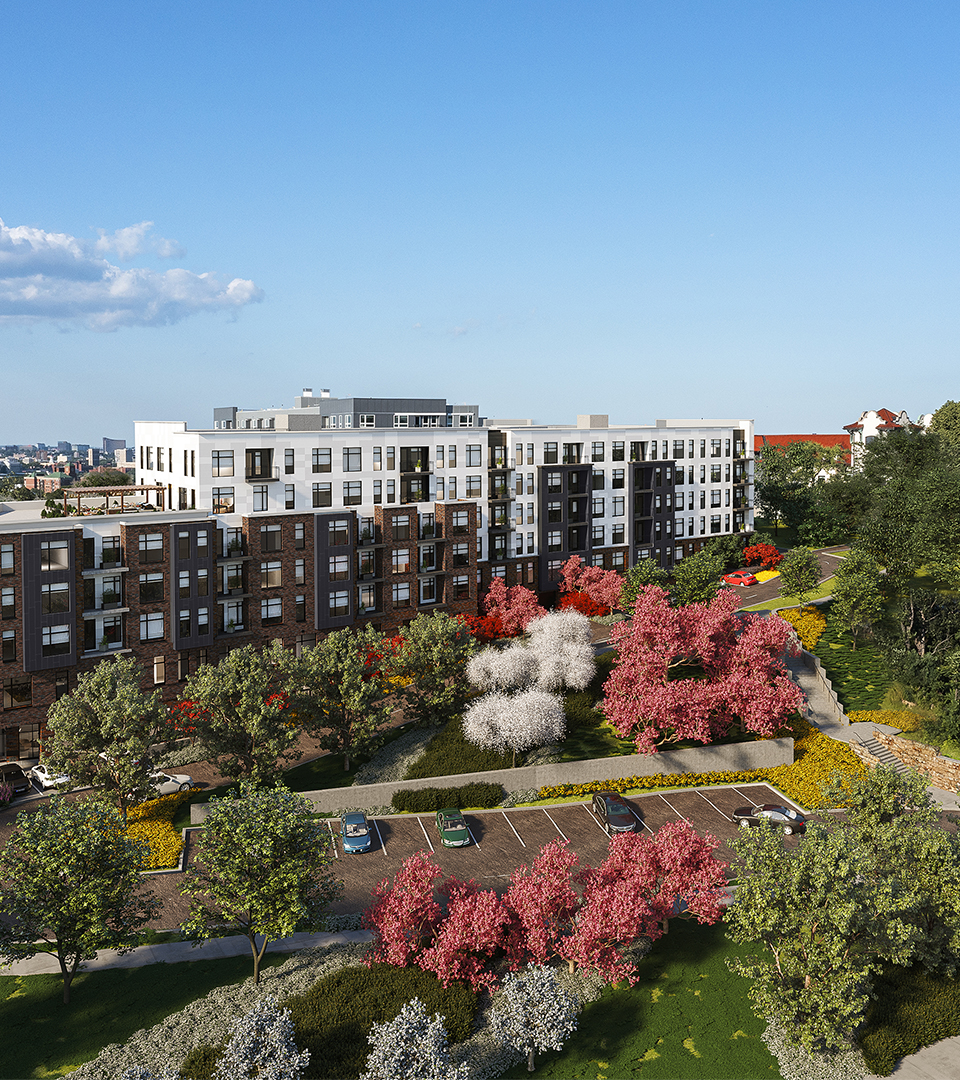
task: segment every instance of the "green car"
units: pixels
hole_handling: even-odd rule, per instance
[[[449,847],[468,846],[471,841],[466,823],[460,811],[454,808],[446,808],[438,811],[436,815],[436,825],[443,845]]]

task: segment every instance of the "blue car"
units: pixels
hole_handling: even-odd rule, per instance
[[[370,824],[362,812],[345,813],[341,818],[341,839],[344,853],[362,853],[370,850],[372,843],[372,838]]]

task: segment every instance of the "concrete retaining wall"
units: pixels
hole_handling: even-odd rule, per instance
[[[396,791],[436,787],[453,787],[475,782],[500,782],[508,792],[565,784],[573,784],[631,776],[752,770],[793,763],[793,738],[782,738],[718,746],[714,745],[647,755],[632,755],[422,779],[303,792],[319,812],[334,813],[346,807],[367,807],[388,805]],[[206,818],[207,804],[192,804],[190,821],[196,825]]]
[[[934,749],[917,742],[879,731],[874,729],[873,737],[892,754],[907,767],[915,769],[927,778],[932,785],[946,791],[960,792],[960,761],[943,757]]]

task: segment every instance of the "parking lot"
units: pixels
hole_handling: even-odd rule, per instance
[[[610,839],[588,803],[570,803],[551,806],[505,810],[476,811],[464,814],[473,842],[469,847],[445,848],[440,843],[432,814],[395,816],[375,819],[372,849],[367,853],[344,856],[338,841],[339,860],[334,871],[345,881],[345,893],[334,910],[346,912],[365,908],[378,881],[392,877],[404,859],[419,850],[431,852],[444,872],[498,890],[505,889],[516,866],[532,862],[544,845],[558,838],[568,839],[582,861],[596,865],[605,857]],[[765,784],[755,784],[646,794],[627,799],[643,830],[653,835],[665,823],[685,819],[701,834],[711,834],[721,841],[716,855],[729,864],[733,854],[725,842],[739,831],[732,817],[734,810],[749,805],[784,802],[783,796]],[[330,821],[329,828],[336,837],[340,822]],[[786,844],[796,844],[796,837],[786,837]]]

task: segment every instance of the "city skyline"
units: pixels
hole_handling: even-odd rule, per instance
[[[759,432],[836,432],[866,409],[904,409],[914,418],[959,395],[950,381],[958,353],[955,119],[960,101],[953,61],[960,15],[952,6],[785,5],[490,3],[477,12],[439,4],[274,6],[268,17],[250,3],[143,11],[105,2],[93,12],[57,2],[8,14],[6,62],[0,76],[0,122],[13,152],[0,167],[0,365],[7,409],[0,442],[98,441],[102,432],[130,441],[134,420],[180,420],[202,428],[216,406],[287,406],[304,385],[360,396],[443,395],[480,404],[482,414],[563,423],[616,401],[611,423],[648,424],[665,417],[751,415]]]

